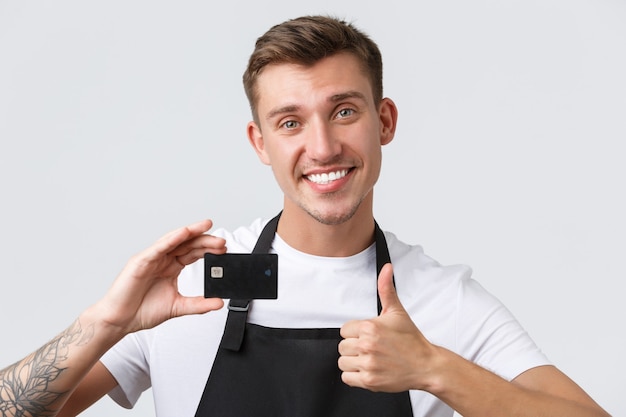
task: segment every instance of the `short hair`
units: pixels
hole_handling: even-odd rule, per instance
[[[254,50],[249,59],[247,68],[243,76],[244,89],[250,104],[253,117],[258,121],[257,106],[259,97],[256,87],[258,77],[267,65],[290,63],[311,66],[322,59],[341,52],[347,52],[353,54],[359,61],[364,74],[369,77],[375,103],[381,102],[383,95],[382,68],[382,57],[378,46],[364,33],[351,24],[339,19],[327,16],[305,16],[286,21],[271,28],[263,35],[257,39]]]

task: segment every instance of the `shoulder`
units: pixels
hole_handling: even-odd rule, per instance
[[[408,284],[413,285],[419,285],[422,289],[435,287],[436,291],[440,291],[442,287],[458,286],[471,279],[472,274],[472,270],[469,266],[461,264],[444,265],[439,262],[425,253],[423,247],[419,245],[408,244],[399,240],[396,235],[390,232],[385,232],[385,235],[398,285]]]
[[[397,290],[401,300],[406,301],[408,305],[437,305],[437,311],[447,311],[451,314],[467,314],[471,310],[472,314],[487,315],[490,310],[503,307],[500,301],[490,293],[473,278],[473,271],[468,265],[460,264],[442,264],[426,254],[421,246],[407,244],[401,241],[392,233],[386,231],[386,236],[392,262],[394,266],[394,273]]]
[[[428,334],[446,347],[451,347],[455,340],[454,333],[441,334],[442,329],[453,330],[458,324],[458,319],[463,310],[470,309],[483,311],[490,309],[493,303],[497,301],[472,278],[472,270],[469,266],[460,264],[445,265],[425,254],[421,246],[407,244],[399,240],[394,234],[387,232],[386,236],[391,258],[394,268],[394,277],[398,295],[404,306],[414,320]]]
[[[426,254],[421,246],[407,244],[399,240],[393,233],[385,232],[392,262],[394,266],[394,272],[399,295],[412,300],[420,300],[424,303],[430,303],[434,300],[455,309],[457,313],[462,310],[464,315],[472,309],[484,315],[489,310],[503,307],[500,301],[483,287],[472,275],[473,271],[468,265],[460,264],[454,264],[444,265]]]

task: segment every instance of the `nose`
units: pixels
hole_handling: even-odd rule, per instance
[[[309,124],[309,134],[306,140],[306,151],[309,158],[321,163],[328,162],[332,160],[341,153],[341,146],[340,141],[336,139],[331,128],[328,124],[329,123],[319,122]]]

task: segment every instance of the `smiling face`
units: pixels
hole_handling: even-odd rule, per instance
[[[387,98],[378,103],[374,102],[370,81],[360,68],[358,60],[350,53],[340,53],[323,59],[312,66],[293,64],[274,64],[264,68],[257,81],[258,103],[258,123],[250,122],[248,126],[248,136],[262,162],[271,166],[278,183],[285,195],[284,213],[293,216],[307,215],[321,223],[329,225],[342,224],[361,211],[364,216],[372,216],[372,189],[378,178],[381,166],[381,146],[392,141],[397,115],[395,105]]]

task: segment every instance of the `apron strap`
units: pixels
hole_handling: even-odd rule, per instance
[[[230,299],[228,307],[229,310],[221,344],[225,348],[234,351],[239,351],[243,341],[249,308],[251,300],[247,299]],[[252,252],[253,253],[269,253],[270,251],[280,216],[282,211],[266,224]]]
[[[247,299],[230,299],[228,307],[228,314],[222,339],[221,346],[232,351],[239,351],[243,341],[249,308],[251,300]],[[282,213],[282,211],[265,225],[252,253],[269,253],[277,228],[278,222]],[[375,221],[375,240],[377,272],[377,279],[384,264],[391,262],[386,240],[383,232]],[[378,313],[380,314],[382,310],[382,305],[377,291],[377,299]]]
[[[383,267],[386,263],[391,263],[390,257],[386,240],[384,233],[380,228],[377,222],[375,222],[375,241],[376,249],[377,281],[378,283],[378,278]],[[377,290],[377,300],[378,314],[382,313],[382,306],[379,295]],[[393,278],[394,288],[395,286],[395,278],[391,277]]]

